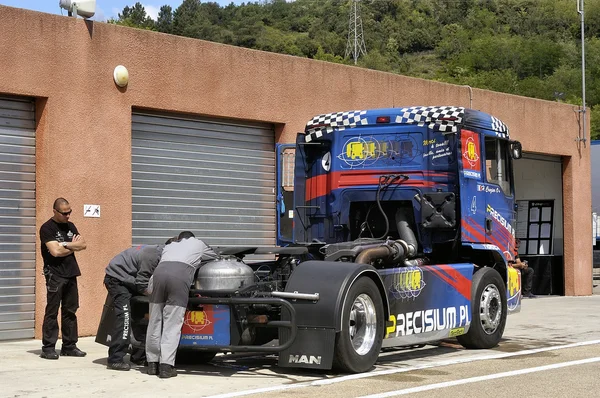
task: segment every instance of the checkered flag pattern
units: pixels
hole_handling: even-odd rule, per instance
[[[367,111],[363,110],[357,110],[355,111],[340,112],[334,113],[324,114],[316,116],[307,123],[306,128],[307,133],[304,141],[309,142],[322,137],[324,133],[329,134],[336,128],[339,130],[343,130],[347,127],[351,128],[357,125],[366,125],[368,120],[364,116]]]
[[[490,115],[491,119],[491,127],[493,131],[495,131],[496,135],[501,138],[508,139],[509,137],[509,133],[508,128],[503,122],[496,118]]]
[[[419,126],[426,126],[432,130],[444,133],[457,132],[458,126],[462,124],[464,119],[466,111],[464,107],[449,106],[416,106],[398,109],[399,114],[396,116],[395,123],[402,124],[416,124]],[[357,111],[340,112],[318,115],[313,118],[307,123],[305,141],[310,142],[332,132],[336,129],[341,130],[354,127],[358,125],[367,125],[367,110]],[[505,139],[509,139],[509,131],[507,126],[500,120],[490,115],[486,116],[481,115],[485,118],[489,118],[486,124],[489,123],[489,129],[495,132],[496,136]],[[452,119],[450,120],[440,120],[442,119]]]
[[[396,123],[409,124],[415,124],[422,126],[426,124],[435,131],[448,132],[457,132],[457,125],[461,123],[464,117],[465,107],[445,106],[437,106],[435,107],[411,107],[399,109],[401,114],[396,117]],[[456,119],[454,120],[438,120],[441,118],[449,118],[451,117]]]

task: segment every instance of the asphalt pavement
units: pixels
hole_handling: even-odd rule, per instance
[[[212,363],[205,365],[190,365],[178,367],[178,377],[164,380],[144,373],[145,368],[136,366],[126,373],[106,369],[107,348],[94,342],[94,337],[80,338],[79,347],[89,354],[84,358],[64,357],[53,361],[39,358],[42,343],[38,340],[27,340],[0,342],[0,397],[39,397],[110,396],[145,397],[218,396],[223,397],[246,396],[267,397],[284,396],[328,397],[335,396],[354,397],[383,394],[388,390],[431,385],[459,379],[466,380],[512,368],[522,362],[516,361],[509,366],[509,358],[527,358],[522,367],[549,366],[558,361],[554,356],[560,356],[566,361],[583,361],[586,354],[600,356],[600,279],[594,279],[594,295],[585,297],[568,297],[548,296],[523,300],[522,312],[509,316],[503,340],[497,348],[490,350],[464,350],[453,339],[419,349],[396,349],[383,351],[374,370],[358,376],[360,383],[353,381],[356,376],[340,375],[335,373],[278,368],[276,356],[232,354],[217,356]],[[568,379],[560,380],[562,374],[571,374],[581,385],[571,385],[571,398],[579,396],[591,388],[584,371],[596,372],[597,362],[574,367],[563,373],[557,370],[547,370],[548,380],[533,378],[536,384],[549,386],[556,380],[569,384]],[[441,396],[452,391],[452,395],[472,396],[467,386],[464,392],[449,383],[447,391],[420,392],[418,396]],[[494,396],[521,395],[521,387],[499,379],[493,382],[505,386],[502,394]],[[329,383],[333,386],[325,388],[323,383]]]

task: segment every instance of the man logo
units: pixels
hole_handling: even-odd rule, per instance
[[[303,355],[291,355],[290,354],[288,363],[299,364],[313,364],[320,365],[321,363],[322,357],[320,356],[315,356],[309,355],[311,356]]]

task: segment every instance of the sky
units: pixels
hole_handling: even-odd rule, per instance
[[[93,20],[101,21],[105,21],[111,18],[117,18],[118,14],[127,6],[132,6],[139,1],[144,6],[146,13],[155,20],[162,5],[170,5],[174,10],[181,4],[183,0],[96,0],[96,11]],[[53,14],[63,15],[67,16],[67,11],[59,8],[59,0],[0,0],[0,5],[26,9]],[[240,4],[244,1],[238,0],[210,0],[216,2],[223,6],[227,5],[233,2],[235,4]],[[250,1],[246,0],[245,2],[254,2],[254,0]],[[81,2],[90,0],[78,0]]]

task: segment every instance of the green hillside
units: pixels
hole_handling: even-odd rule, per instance
[[[359,4],[367,54],[358,58],[357,66],[411,76],[578,105],[582,103],[582,96],[580,16],[574,0],[361,0]],[[162,6],[156,22],[149,17],[141,3],[125,7],[117,19],[108,22],[250,48],[346,64],[354,64],[352,57],[345,58],[352,0],[270,0],[222,7],[212,2],[202,3],[198,0],[184,0],[178,8]],[[586,103],[591,109],[592,139],[600,138],[600,14],[600,1],[587,1],[585,7]]]

